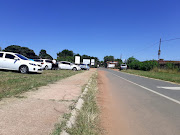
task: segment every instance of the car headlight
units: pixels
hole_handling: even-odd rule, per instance
[[[35,66],[36,66],[36,64],[30,63],[28,64]]]

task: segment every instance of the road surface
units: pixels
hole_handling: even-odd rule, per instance
[[[123,121],[125,129],[121,130],[129,130],[129,132],[122,133],[123,135],[127,134],[134,135],[180,135],[180,85],[173,84],[168,82],[152,79],[137,76],[115,71],[109,69],[99,68],[99,71],[105,71],[109,82],[111,85],[110,90],[112,93],[112,97],[116,98],[116,108],[121,109],[119,116],[116,116],[117,119],[126,119]],[[121,129],[121,127],[118,128]]]

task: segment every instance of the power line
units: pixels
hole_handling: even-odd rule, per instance
[[[163,40],[160,42],[166,42],[174,40],[179,40],[180,38],[171,38],[173,39]]]
[[[151,45],[147,46],[144,48],[134,53],[133,54],[133,55],[142,51],[149,48],[153,47],[158,44],[160,43],[158,42],[155,43]],[[161,42],[166,42],[176,40],[180,40],[180,38],[171,38],[173,39],[161,40]]]
[[[147,46],[144,48],[134,53],[133,54],[133,55],[142,51],[149,48],[153,47],[158,44],[160,43],[158,42],[155,43],[151,45]]]

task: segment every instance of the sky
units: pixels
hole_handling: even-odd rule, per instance
[[[98,57],[101,61],[107,55],[112,55],[116,58],[126,59],[132,56],[142,61],[146,60],[157,59],[158,57],[158,49],[160,37],[162,41],[170,39],[180,38],[180,0],[0,0],[0,47],[3,49],[10,45],[18,45],[27,47],[34,50],[37,55],[41,49],[45,49],[53,58],[57,57],[57,53],[65,49],[71,50],[75,53],[84,54]],[[168,41],[161,43],[161,58],[167,60],[180,60],[180,39]]]

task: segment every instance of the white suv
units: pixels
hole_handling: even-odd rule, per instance
[[[36,72],[42,72],[41,64],[40,64],[37,62],[30,60],[22,55],[16,53],[8,52],[1,52],[0,50],[0,69],[13,70],[20,71],[21,73]]]
[[[65,61],[60,61],[62,62],[58,62],[58,65],[59,69],[64,69],[78,71],[76,70],[81,70],[81,68],[79,66],[69,62]]]
[[[49,70],[47,69],[52,69],[52,60],[46,59],[35,59],[33,60],[42,64],[42,69]]]

